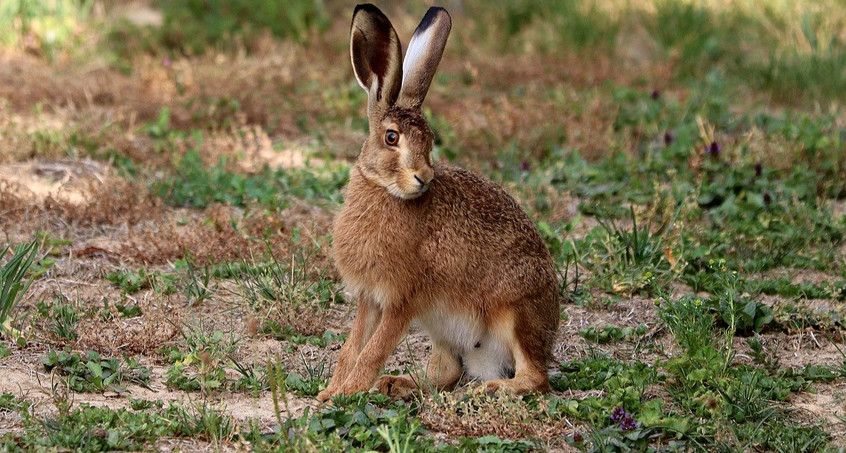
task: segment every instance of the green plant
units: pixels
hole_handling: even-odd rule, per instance
[[[646,326],[642,324],[635,327],[628,326],[620,327],[613,325],[607,325],[600,327],[589,327],[579,330],[579,335],[589,341],[600,344],[625,340],[629,340],[636,337],[643,336],[646,332]]]
[[[618,225],[613,213],[603,210],[601,215],[596,216],[599,226],[592,229],[583,239],[574,241],[565,248],[564,254],[573,256],[572,260],[591,270],[590,283],[601,287],[610,293],[639,293],[652,294],[660,291],[682,267],[675,258],[672,250],[674,246],[670,239],[671,229],[679,214],[679,209],[656,228],[648,225],[640,227],[634,212],[634,207],[630,206],[628,212],[631,223],[631,229]]]
[[[187,270],[188,278],[185,284],[185,292],[189,299],[189,306],[201,303],[212,296],[217,288],[211,285],[211,280],[213,273],[208,265],[199,271],[189,258],[175,262],[175,267],[178,272],[183,269]]]
[[[57,351],[51,349],[43,359],[42,363],[48,371],[54,371],[65,377],[69,388],[74,391],[81,392],[101,392],[114,388],[119,388],[122,383],[130,382],[145,386],[149,385],[150,370],[139,365],[137,360],[125,359],[123,364],[116,358],[101,358],[96,351],[88,351],[83,355],[66,351]]]
[[[262,31],[268,30],[275,36],[301,42],[305,41],[314,30],[324,30],[329,26],[329,20],[324,2],[320,0],[295,0],[285,4],[267,3],[257,4],[244,0],[218,0],[208,1],[191,0],[174,4],[170,2],[160,2],[165,16],[165,23],[161,33],[161,42],[168,47],[191,54],[202,54],[208,47],[231,46],[232,38],[239,38],[249,44],[260,36]]]
[[[133,318],[141,316],[142,312],[141,308],[137,304],[129,305],[124,305],[119,303],[115,303],[115,309],[124,317],[129,318]]]
[[[106,278],[111,282],[119,286],[122,291],[126,294],[132,294],[144,289],[153,289],[156,293],[166,295],[173,294],[177,289],[176,283],[178,279],[177,275],[164,273],[157,271],[150,272],[145,267],[141,267],[136,272],[121,270],[107,274]]]
[[[76,327],[80,320],[80,315],[74,307],[65,303],[58,302],[51,307],[52,323],[51,330],[58,338],[73,340],[77,339]]]
[[[175,175],[166,179],[153,182],[151,191],[170,205],[204,208],[214,203],[224,203],[241,207],[255,203],[275,209],[284,209],[292,198],[309,198],[334,203],[340,202],[340,192],[348,173],[348,167],[335,165],[309,171],[302,169],[273,169],[266,167],[256,174],[248,175],[233,172],[228,169],[226,159],[222,158],[216,166],[206,169],[197,151],[191,149],[176,163]]]
[[[15,336],[20,335],[9,325],[9,316],[12,310],[21,299],[32,283],[32,279],[24,280],[25,275],[34,262],[38,249],[37,241],[18,245],[14,248],[13,255],[0,269],[0,326],[5,334]],[[5,257],[11,248],[7,246],[0,251],[0,258]]]
[[[259,313],[260,319],[266,320],[260,330],[282,339],[316,338],[317,342],[333,341],[332,333],[325,333],[322,316],[329,307],[340,295],[326,269],[315,264],[323,246],[323,242],[313,239],[301,245],[300,229],[295,229],[292,234],[292,242],[295,248],[289,262],[280,261],[268,251],[270,262],[266,265],[249,267],[241,282],[244,296],[249,301],[251,308]],[[316,337],[322,331],[325,338]]]
[[[234,390],[249,390],[254,398],[259,398],[260,392],[269,388],[269,379],[266,371],[263,367],[259,367],[254,365],[243,365],[233,358],[232,362],[235,369],[241,376],[231,384]]]
[[[236,340],[234,336],[230,336],[229,341],[224,341],[224,332],[216,330],[208,333],[201,325],[197,324],[192,326],[187,326],[180,331],[185,342],[187,351],[183,353],[177,349],[171,350],[169,356],[173,364],[165,373],[165,386],[186,391],[195,391],[200,390],[207,392],[224,388],[228,382],[225,367],[236,345]]]

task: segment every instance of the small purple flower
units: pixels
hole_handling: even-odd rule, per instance
[[[617,422],[622,420],[629,415],[623,408],[618,406],[614,409],[610,418],[612,421]]]
[[[532,170],[532,168],[531,164],[527,161],[523,160],[525,161],[522,161],[520,166],[520,170],[524,172],[527,172]]]
[[[620,429],[626,431],[636,430],[639,426],[638,422],[634,419],[630,413],[626,412],[623,408],[618,406],[613,411],[610,417],[611,421],[619,424]]]
[[[637,429],[639,426],[638,422],[635,420],[633,418],[630,414],[626,414],[626,416],[620,423],[620,428],[625,431],[631,431]]]
[[[671,131],[666,131],[663,137],[663,138],[665,145],[669,145],[676,139]]]
[[[162,62],[162,65],[165,67],[170,67],[172,63],[170,59],[171,58],[165,57]]]
[[[708,153],[713,157],[719,157],[719,155],[722,149],[721,145],[719,145],[717,141],[712,141],[709,147],[708,148]]]
[[[756,178],[761,176],[762,174],[762,164],[760,163],[756,163],[754,166],[755,176]]]
[[[659,99],[661,94],[659,90],[658,89],[654,89],[651,93],[651,97],[653,100],[657,100]]]

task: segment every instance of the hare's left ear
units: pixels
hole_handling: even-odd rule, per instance
[[[403,74],[401,88],[397,104],[408,108],[419,109],[427,93],[442,56],[451,28],[451,18],[445,9],[437,7],[431,7],[427,12],[416,29],[408,46],[402,69]]]
[[[368,111],[371,121],[395,103],[399,94],[401,81],[401,45],[394,29],[389,20],[378,8],[371,4],[363,4],[355,7],[351,27],[351,58],[354,72],[358,82],[368,93]]]

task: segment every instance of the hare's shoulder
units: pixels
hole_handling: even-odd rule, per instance
[[[473,172],[457,167],[439,164],[435,169],[435,175],[430,188],[431,207],[432,215],[440,220],[440,224],[447,228],[451,221],[453,226],[460,225],[470,229],[492,230],[490,232],[498,235],[509,232],[518,232],[527,233],[535,230],[533,222],[509,193],[499,185]]]

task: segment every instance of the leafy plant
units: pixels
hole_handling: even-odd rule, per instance
[[[187,352],[183,353],[177,349],[171,350],[169,357],[174,363],[165,373],[165,386],[186,391],[199,391],[209,392],[224,388],[229,381],[226,375],[225,367],[236,344],[234,337],[225,342],[223,332],[216,330],[210,333],[198,325],[181,331],[187,346]]]
[[[58,302],[51,307],[52,323],[51,330],[57,337],[65,339],[74,340],[77,338],[76,327],[80,320],[80,315],[74,307],[66,303]]]
[[[47,371],[54,371],[66,377],[69,388],[77,392],[102,392],[111,388],[116,388],[125,382],[130,382],[145,386],[149,385],[150,370],[139,365],[137,361],[128,358],[122,365],[120,360],[114,358],[104,359],[95,351],[88,351],[83,355],[66,351],[58,351],[50,349],[42,361]]]
[[[592,326],[579,330],[579,335],[589,341],[599,344],[631,339],[646,334],[646,326],[642,324],[635,327],[628,326],[620,327],[613,325],[607,325],[600,327],[596,327]]]
[[[34,262],[38,249],[37,241],[21,244],[14,248],[13,255],[0,269],[0,326],[6,334],[15,334],[8,322],[9,316],[12,310],[21,299],[32,283],[32,279],[24,280],[25,275]],[[0,258],[5,257],[11,248],[7,246],[0,251]]]
[[[301,244],[299,229],[295,229],[292,235],[292,242],[295,248],[289,263],[280,261],[268,251],[270,262],[266,265],[249,267],[241,282],[244,296],[261,319],[265,320],[261,330],[278,338],[323,343],[334,340],[332,334],[325,333],[321,320],[323,314],[340,295],[333,280],[329,278],[326,269],[315,265],[315,261],[321,252],[322,243],[316,240]],[[324,339],[316,335],[324,331]]]

